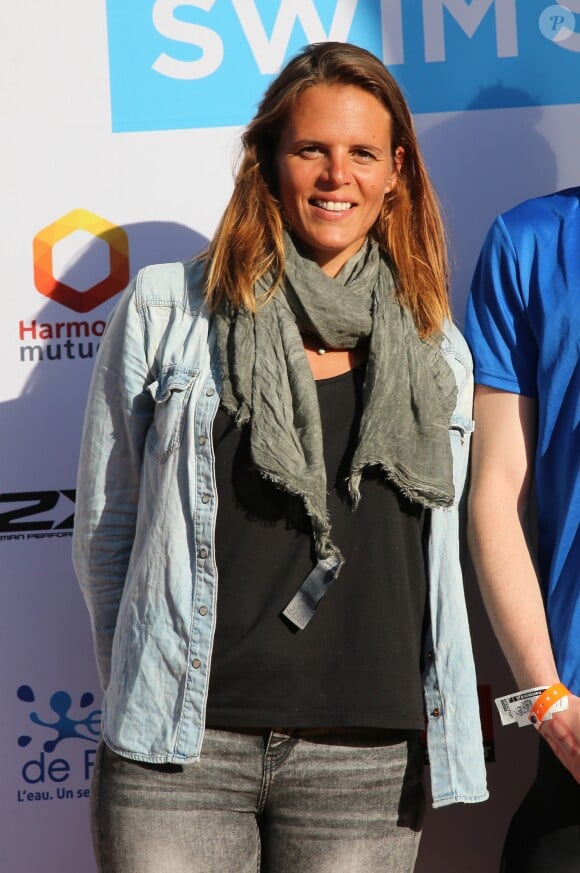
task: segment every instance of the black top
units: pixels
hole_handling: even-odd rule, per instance
[[[424,724],[421,682],[421,643],[426,607],[426,578],[423,544],[430,513],[397,493],[379,471],[368,471],[362,480],[360,506],[352,513],[345,482],[355,445],[362,405],[364,365],[348,373],[317,382],[329,492],[328,505],[332,527],[331,535],[346,559],[338,580],[329,588],[307,628],[297,632],[280,615],[314,565],[310,523],[300,499],[284,493],[251,467],[248,429],[237,430],[227,412],[218,410],[214,426],[218,507],[216,530],[216,550],[219,578],[217,619],[206,722],[213,727],[328,727],[351,726],[422,730]]]

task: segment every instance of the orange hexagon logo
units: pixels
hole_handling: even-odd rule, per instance
[[[39,232],[33,240],[34,284],[40,293],[78,313],[86,313],[100,305],[125,288],[130,278],[129,271],[128,237],[123,229],[84,209],[75,209],[65,215]],[[79,230],[87,232],[106,243],[108,247],[110,268],[108,276],[87,289],[81,291],[55,278],[53,270],[53,249],[56,244],[66,237]]]

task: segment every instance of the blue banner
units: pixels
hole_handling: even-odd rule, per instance
[[[243,125],[249,120],[266,85],[288,59],[307,43],[330,40],[349,41],[365,47],[384,60],[402,86],[414,112],[420,113],[580,102],[580,0],[552,3],[542,0],[186,0],[107,0],[112,118],[114,132]]]

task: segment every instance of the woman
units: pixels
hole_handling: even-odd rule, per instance
[[[93,786],[95,851],[101,871],[272,871],[412,871],[423,817],[421,732],[426,715],[434,805],[486,798],[475,684],[458,559],[457,506],[464,480],[470,428],[471,372],[467,348],[449,321],[444,237],[434,195],[421,158],[408,109],[394,79],[374,56],[352,45],[329,43],[307,47],[271,84],[243,137],[243,154],[233,194],[207,255],[190,263],[156,266],[142,271],[120,301],[102,344],[87,411],[79,478],[74,549],[75,565],[91,614],[104,695],[103,734]]]

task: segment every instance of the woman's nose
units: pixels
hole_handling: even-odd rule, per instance
[[[349,179],[348,156],[341,152],[330,152],[327,156],[323,177],[326,183],[336,186],[344,185]]]

